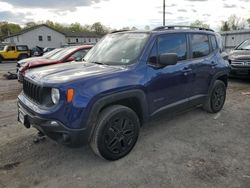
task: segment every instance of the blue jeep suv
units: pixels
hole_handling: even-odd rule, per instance
[[[200,28],[170,26],[157,28],[151,31],[125,31],[108,34],[86,54],[83,62],[76,62],[40,68],[29,71],[24,78],[22,93],[18,97],[18,120],[28,128],[32,126],[49,137],[65,145],[72,146],[89,143],[96,154],[108,160],[116,160],[122,158],[130,152],[136,143],[139,134],[139,130],[143,123],[159,113],[164,114],[202,105],[205,110],[211,113],[215,113],[221,110],[225,101],[229,67],[228,63],[221,57],[217,34],[211,30]]]

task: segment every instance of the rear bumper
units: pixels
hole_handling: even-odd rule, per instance
[[[70,129],[62,124],[61,122],[49,119],[46,119],[42,118],[38,115],[33,113],[28,110],[22,105],[20,101],[18,103],[18,121],[21,122],[25,127],[28,128],[33,127],[40,131],[50,138],[64,145],[75,147],[83,145],[88,143],[90,133],[88,129]],[[22,123],[21,121],[20,114],[21,112],[23,120]]]

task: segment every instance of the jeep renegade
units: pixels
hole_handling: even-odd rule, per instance
[[[200,28],[176,26],[158,27],[151,31],[125,31],[108,34],[87,53],[84,62],[77,62],[51,66],[32,70],[25,75],[23,83],[23,91],[18,97],[18,120],[28,128],[32,126],[51,138],[65,145],[71,146],[89,143],[94,152],[101,157],[108,160],[117,160],[127,155],[136,144],[140,128],[145,121],[160,113],[167,113],[183,109],[202,105],[205,110],[211,113],[219,112],[223,107],[226,97],[226,90],[228,82],[229,64],[221,56],[217,36],[213,30]]]

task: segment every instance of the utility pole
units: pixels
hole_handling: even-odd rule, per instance
[[[165,26],[165,0],[163,0],[163,26]]]

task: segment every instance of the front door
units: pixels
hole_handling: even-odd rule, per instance
[[[162,35],[157,38],[155,43],[152,49],[148,62],[148,69],[147,73],[150,80],[147,86],[148,98],[148,102],[151,115],[153,115],[162,110],[168,108],[173,107],[186,102],[187,103],[190,96],[190,92],[187,92],[191,89],[193,80],[194,80],[193,73],[191,67],[191,63],[188,59],[188,54],[187,35],[182,33],[178,33],[176,34],[168,34]],[[164,53],[176,53],[178,57],[178,63],[175,65],[171,65],[162,67],[158,63],[158,59],[159,55]]]
[[[16,59],[17,58],[17,54],[16,47],[14,46],[9,46],[7,49],[7,50],[5,58],[8,59]]]

